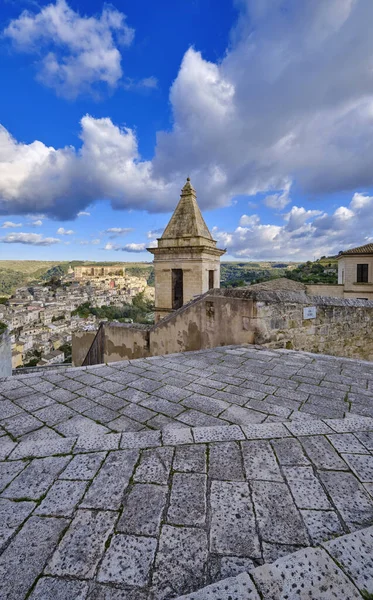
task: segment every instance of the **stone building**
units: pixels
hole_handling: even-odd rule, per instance
[[[158,247],[148,249],[154,256],[155,288],[155,318],[156,322],[196,297],[206,292],[210,289],[220,287],[220,258],[226,251],[217,248],[199,209],[196,199],[196,192],[188,178],[182,190],[180,200],[161,238],[158,239]]]
[[[125,277],[125,269],[122,265],[118,264],[118,265],[105,266],[99,265],[90,265],[80,266],[74,267],[74,275],[76,279],[86,279],[107,277],[111,277],[115,276],[120,277]]]
[[[338,284],[343,286],[343,298],[355,298],[373,300],[373,244],[367,244],[342,252],[338,257]]]

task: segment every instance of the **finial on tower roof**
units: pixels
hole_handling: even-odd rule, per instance
[[[188,175],[187,180],[189,183],[190,181],[190,177]]]

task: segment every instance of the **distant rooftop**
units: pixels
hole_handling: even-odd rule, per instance
[[[341,254],[337,257],[340,257],[344,255],[373,254],[373,245],[372,243],[357,247],[341,252]]]

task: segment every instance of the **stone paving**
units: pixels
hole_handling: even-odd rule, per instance
[[[337,358],[240,346],[111,364],[107,366],[50,371],[0,380],[0,600],[164,600],[177,598],[222,600],[368,598],[373,594],[373,411],[373,364]]]

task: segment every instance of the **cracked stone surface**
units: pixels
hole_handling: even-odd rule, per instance
[[[372,594],[373,456],[373,419],[365,416],[366,409],[373,406],[373,364],[299,352],[265,350],[250,346],[229,347],[83,368],[40,371],[31,377],[22,375],[0,381],[0,599],[13,600],[171,600],[179,597],[193,599],[249,600],[359,598],[362,592]]]

